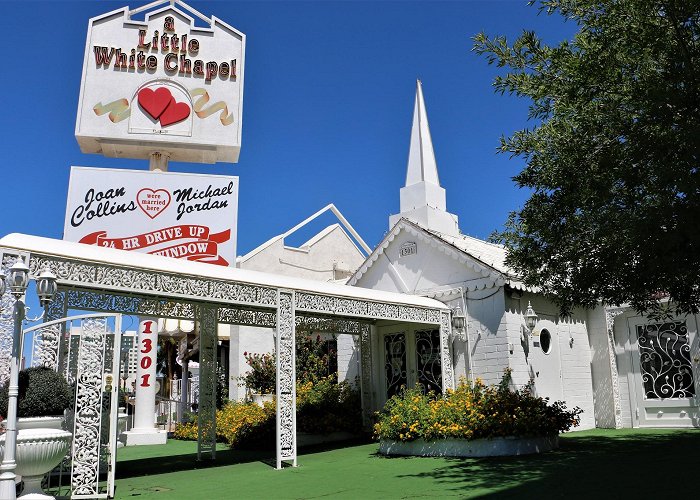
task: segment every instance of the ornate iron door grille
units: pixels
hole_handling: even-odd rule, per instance
[[[406,336],[403,332],[391,335],[385,335],[384,339],[385,347],[385,370],[387,393],[387,398],[390,398],[400,392],[401,388],[407,386],[406,343]]]
[[[695,396],[695,390],[693,380],[693,374],[690,357],[690,347],[686,322],[668,322],[637,326],[637,331],[644,395],[645,399],[681,399]]]
[[[420,384],[425,392],[433,391],[438,394],[442,394],[442,368],[441,357],[440,334],[438,329],[416,331],[415,335],[416,339],[416,353],[417,383]]]

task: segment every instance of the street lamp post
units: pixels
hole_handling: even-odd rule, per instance
[[[19,367],[22,351],[22,323],[25,318],[26,307],[23,300],[29,281],[29,269],[19,258],[9,270],[7,281],[11,292],[15,299],[13,318],[14,326],[10,366],[10,373],[8,397],[8,408],[6,418],[5,446],[3,459],[0,465],[0,499],[16,500],[16,487],[15,483],[17,426],[18,390]],[[56,276],[46,268],[36,279],[37,292],[41,305],[45,307],[52,301],[57,289]],[[0,296],[4,295],[6,288],[6,278],[0,269]]]

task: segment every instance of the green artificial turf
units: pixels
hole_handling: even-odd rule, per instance
[[[167,445],[123,448],[118,451],[116,498],[163,499],[273,498],[278,499],[345,498],[480,498],[684,498],[695,491],[690,480],[700,464],[700,430],[653,429],[576,431],[561,437],[559,450],[532,456],[471,459],[441,458],[386,458],[376,454],[377,444],[357,444],[329,449],[301,450],[298,468],[274,469],[274,456],[270,453],[230,450],[221,446],[215,462],[195,462],[196,443],[170,440]]]

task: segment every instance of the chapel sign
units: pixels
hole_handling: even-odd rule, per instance
[[[238,177],[227,176],[78,167],[72,167],[71,172],[64,229],[64,240],[105,247],[226,266],[234,265],[236,253],[238,197]]]
[[[145,14],[144,20],[137,20],[136,16],[141,9],[131,11],[126,7],[91,19],[89,23],[75,133],[82,152],[101,154],[112,157],[147,158],[154,152],[165,154],[172,160],[198,163],[237,162],[240,153],[245,35],[217,18],[207,18],[193,10],[196,19],[172,5]]]

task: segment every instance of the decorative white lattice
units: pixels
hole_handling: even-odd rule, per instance
[[[8,289],[0,299],[0,385],[5,384],[9,378],[13,339],[14,333],[14,324],[13,313],[15,300]],[[7,277],[9,268],[17,261],[18,255],[3,254],[1,264],[2,270]]]
[[[363,425],[367,428],[371,427],[372,417],[372,411],[373,405],[372,400],[371,381],[372,363],[371,340],[371,325],[364,325],[360,338],[360,365],[361,375],[360,379],[361,387],[361,393],[363,413]]]
[[[276,335],[277,417],[278,421],[277,428],[277,465],[280,469],[282,460],[296,460],[296,405],[295,344],[294,297],[292,293],[280,292],[278,300],[277,327]]]
[[[341,318],[335,318],[312,316],[297,316],[295,318],[296,330],[310,332],[323,332],[349,334],[360,335],[364,330],[367,325],[359,321]]]
[[[621,412],[621,403],[619,383],[619,377],[616,358],[614,334],[614,321],[617,316],[623,313],[623,309],[606,309],[606,325],[608,337],[608,341],[609,363],[611,372],[611,376],[613,395],[615,428],[623,428]]]
[[[246,325],[273,328],[276,326],[276,315],[274,311],[253,309],[246,309],[238,307],[220,307],[218,310],[218,322],[224,324]]]
[[[209,458],[215,459],[216,445],[216,428],[217,350],[217,308],[207,304],[201,304],[198,309],[199,333],[199,343],[200,385],[198,415],[198,457],[202,459],[205,454],[209,454]]]
[[[76,395],[74,415],[73,448],[71,479],[71,494],[87,496],[99,494],[99,477],[103,383],[102,376],[104,370],[107,321],[103,318],[91,318],[83,321],[79,347],[76,383]]]
[[[432,309],[406,305],[382,303],[359,299],[353,299],[302,292],[297,292],[295,296],[296,310],[307,312],[364,318],[389,319],[425,323],[439,324],[440,311]]]
[[[453,371],[450,336],[451,329],[450,312],[441,312],[440,331],[440,338],[442,357],[442,378],[443,394],[449,389],[454,389],[455,385]]]
[[[132,292],[142,295],[161,295],[171,297],[216,299],[223,303],[233,303],[252,304],[262,306],[274,306],[276,290],[270,287],[228,282],[220,280],[178,275],[155,271],[136,270],[123,267],[100,264],[90,264],[64,259],[33,254],[29,265],[31,274],[36,275],[44,268],[50,268],[64,286],[91,287],[104,290],[109,289],[124,292]]]

